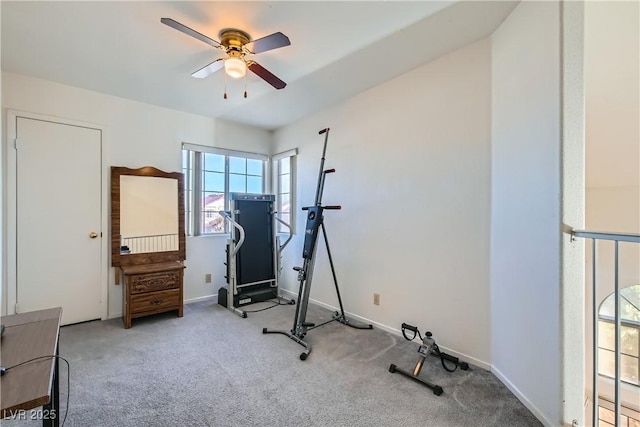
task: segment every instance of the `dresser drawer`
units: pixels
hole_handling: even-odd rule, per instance
[[[181,279],[182,271],[164,271],[166,272],[149,273],[131,276],[129,279],[130,293],[133,294],[179,288],[181,283]]]
[[[132,328],[131,319],[176,310],[178,317],[183,317],[183,277],[184,265],[174,261],[161,263],[142,263],[133,265],[121,266],[125,285],[123,291],[123,319],[125,328]]]
[[[173,290],[169,290],[145,293],[131,296],[131,305],[130,309],[132,317],[138,314],[153,312],[161,312],[173,309],[178,309],[182,307],[182,302],[180,299],[180,289],[175,289]]]

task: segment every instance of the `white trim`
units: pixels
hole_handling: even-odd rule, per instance
[[[214,147],[200,145],[182,142],[182,150],[188,150],[222,155],[234,157],[240,157],[257,160],[265,161],[269,161],[269,156],[264,154],[247,152]]]
[[[290,206],[289,219],[290,233],[295,236],[296,232],[296,217],[294,208],[296,205],[297,200],[296,193],[297,170],[296,163],[297,148],[273,155],[269,163],[271,167],[270,175],[271,187],[271,193],[276,196],[276,206],[279,206],[280,202],[280,192],[281,190],[279,184],[280,171],[278,165],[279,160],[290,158],[289,167],[289,202]]]
[[[276,161],[284,158],[296,156],[298,153],[297,147],[293,149],[284,152],[278,153],[271,156],[271,160]]]
[[[123,316],[122,312],[118,312],[120,313],[113,313],[108,315],[107,320],[115,319],[118,318],[122,318]]]
[[[264,175],[263,180],[263,190],[265,194],[274,194],[275,189],[274,189],[272,181],[273,167],[273,161],[266,161],[264,165],[265,165]]]
[[[494,366],[492,366],[491,371],[520,401],[526,407],[531,411],[534,416],[546,426],[553,427],[559,425],[558,421],[552,422],[545,417],[544,413],[537,408],[514,384],[509,381],[505,375],[503,375],[501,371]]]
[[[7,109],[7,141],[15,141],[17,132],[17,121],[18,117],[88,128],[99,130],[101,134],[101,224],[101,269],[100,273],[101,289],[101,320],[109,319],[108,308],[108,302],[109,246],[110,240],[109,229],[109,185],[108,152],[107,148],[108,134],[106,126],[102,125],[23,111]],[[6,314],[14,314],[17,296],[16,282],[17,266],[16,252],[17,246],[17,220],[16,216],[17,198],[16,190],[17,180],[16,170],[17,162],[16,150],[12,148],[14,144],[7,144],[7,172],[6,176],[7,204],[6,215],[7,244],[5,248],[7,252],[7,291]]]
[[[109,147],[109,132],[107,126],[100,125],[96,127],[102,131],[101,147],[102,187],[102,232],[101,283],[102,293],[101,291],[102,301],[102,320],[106,320],[109,312],[109,279],[111,271],[111,216],[110,195],[111,185],[109,153],[108,149]]]
[[[217,294],[213,295],[209,295],[200,297],[193,298],[186,300],[183,301],[183,304],[190,304],[198,302],[210,300],[214,303],[217,303]]]
[[[473,366],[481,368],[490,372],[492,368],[489,363],[483,361],[443,346],[439,346],[443,351],[457,357]],[[398,336],[403,337],[401,330],[397,329],[352,313],[345,312],[346,316],[367,324],[371,324],[380,329]],[[333,311],[339,310],[339,308],[310,298],[308,302]],[[291,291],[281,288],[280,291],[288,294],[291,299],[297,300],[297,294]]]
[[[230,157],[257,160],[262,162],[262,172],[261,179],[262,185],[261,194],[267,194],[270,189],[269,176],[270,164],[268,155],[205,146],[183,142],[182,145],[182,150],[189,150],[196,154],[193,161],[188,170],[194,177],[192,188],[193,194],[193,205],[189,206],[186,210],[190,212],[190,220],[194,221],[191,228],[192,236],[230,234],[227,232],[217,232],[205,233],[203,229],[202,212],[202,206],[199,205],[198,201],[203,193],[203,166],[204,158],[201,153],[209,153],[224,156],[224,185],[225,205],[229,204],[228,197],[233,193],[230,189],[230,179],[235,173],[230,172],[229,161]],[[245,176],[248,187],[248,177],[257,176],[249,174],[248,169],[242,174],[238,174]]]

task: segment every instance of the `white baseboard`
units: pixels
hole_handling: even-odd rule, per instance
[[[213,294],[215,295],[209,295],[195,298],[187,299],[189,300],[184,300],[184,304],[189,304],[203,301],[212,300],[213,303],[217,303],[217,298],[218,298],[217,294]]]
[[[440,346],[441,350],[470,364],[488,371],[491,371],[491,365],[486,362],[448,348]],[[371,324],[380,329],[398,336],[403,336],[401,330],[389,326],[349,312],[345,312],[346,316],[367,324]],[[311,303],[333,311],[339,310],[340,308],[309,298],[309,302]],[[280,291],[289,294],[294,301],[297,298],[297,294],[285,289],[280,288]]]
[[[509,381],[505,375],[501,373],[499,369],[492,365],[491,371],[518,399],[522,403],[531,411],[534,416],[546,426],[552,427],[556,427],[558,424],[558,422],[553,423],[545,417],[545,415],[533,404],[529,400],[514,384]]]
[[[483,361],[449,348],[440,346],[443,351],[452,355],[470,364],[483,369],[494,372],[495,371],[489,363]],[[345,312],[346,315],[361,322],[374,325],[375,327],[398,336],[402,336],[401,330],[386,325],[349,312]],[[211,300],[212,303],[217,303],[218,294],[216,294],[184,300],[184,304],[188,304],[203,301]],[[327,309],[333,311],[339,310],[339,308],[310,298],[308,302]],[[279,288],[280,293],[296,302],[298,294],[283,288]],[[108,319],[110,319],[122,317],[122,313],[109,314]],[[508,380],[500,378],[506,385]]]
[[[124,317],[122,316],[124,315],[120,312],[121,313],[112,313],[108,315],[107,320],[118,318]]]

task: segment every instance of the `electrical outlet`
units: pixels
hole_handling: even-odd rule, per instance
[[[211,283],[212,279],[212,275],[210,274],[205,274],[205,283]]]
[[[378,293],[374,293],[373,298],[373,304],[376,305],[380,305],[380,294]]]

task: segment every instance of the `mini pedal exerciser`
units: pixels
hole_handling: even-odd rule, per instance
[[[419,358],[412,373],[399,368],[395,364],[391,364],[389,368],[389,372],[393,373],[397,372],[432,389],[434,394],[440,396],[443,392],[442,387],[429,382],[419,377],[420,372],[427,357],[432,354],[440,357],[443,368],[449,372],[454,372],[459,366],[463,371],[469,368],[468,363],[459,361],[458,358],[440,351],[438,346],[432,336],[432,332],[426,331],[424,339],[421,335],[417,327],[404,323],[402,325],[402,332],[405,339],[413,341],[417,335],[423,341],[418,350]],[[453,368],[448,367],[445,363],[445,359],[455,365]],[[407,337],[406,330],[413,331],[413,337]]]

